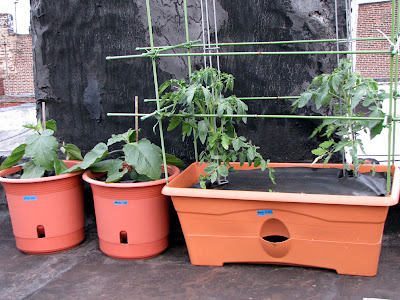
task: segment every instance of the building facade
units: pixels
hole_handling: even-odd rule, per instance
[[[392,1],[382,1],[360,0],[358,9],[357,38],[385,37],[381,32],[383,32],[387,37],[391,38],[391,27],[392,5]],[[390,54],[356,54],[356,68],[365,78],[372,78],[378,81],[389,81],[390,73]],[[371,50],[386,51],[390,50],[390,43],[386,40],[380,41],[357,41],[357,50]]]
[[[16,34],[12,29],[12,16],[8,14],[0,14],[0,107],[10,106],[28,102],[34,102],[33,62],[32,45],[32,38],[31,34]]]

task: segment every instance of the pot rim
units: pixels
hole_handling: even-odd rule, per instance
[[[1,176],[13,174],[21,170],[23,168],[20,166],[14,166],[16,167],[11,167],[0,171],[0,182],[5,183],[24,184],[29,183],[46,182],[64,179],[64,178],[68,178],[80,175],[84,172],[82,171],[84,170],[71,173],[64,174],[45,177],[26,179],[20,179],[14,178],[16,179],[6,178],[5,178]],[[63,160],[63,162],[67,164],[68,167],[71,167],[81,162],[82,161],[70,160]]]
[[[393,175],[391,193],[385,197],[373,196],[336,195],[320,194],[284,193],[271,193],[263,191],[222,190],[194,189],[189,187],[179,186],[180,182],[179,177],[190,177],[190,172],[197,172],[198,168],[205,168],[205,165],[200,167],[199,162],[195,162],[186,168],[172,185],[164,187],[162,191],[164,195],[175,197],[232,199],[241,200],[269,201],[274,202],[312,203],[321,204],[335,204],[365,206],[392,206],[397,204],[399,200],[400,188],[400,169],[395,166],[391,166],[391,170]],[[324,167],[323,164],[299,163],[268,163],[272,168],[283,167],[312,167],[327,168],[331,167],[335,168],[342,167],[342,164],[328,164]],[[387,165],[374,166],[377,167],[386,169]],[[372,165],[364,165],[364,168],[372,168]]]
[[[96,173],[86,169],[82,176],[83,180],[91,184],[99,186],[114,188],[135,188],[152,186],[164,184],[166,183],[166,178],[153,181],[142,182],[126,183],[108,183],[101,181],[92,179],[98,175],[105,173]],[[179,175],[180,171],[178,167],[172,165],[168,165],[168,172],[170,175],[168,177],[169,182]],[[162,165],[162,171],[164,168]]]

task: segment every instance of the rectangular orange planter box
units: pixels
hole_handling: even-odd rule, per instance
[[[306,266],[333,269],[340,274],[371,276],[376,275],[380,253],[383,230],[389,206],[397,204],[399,199],[400,173],[396,167],[392,167],[393,183],[391,194],[385,197],[308,194],[298,193],[278,193],[250,191],[201,189],[189,188],[196,183],[207,164],[193,163],[167,186],[163,190],[163,194],[171,196],[181,224],[192,264],[199,265],[221,266],[225,263],[261,263]],[[290,167],[310,167],[310,164],[278,163],[270,163],[272,168]],[[331,164],[324,166],[315,163],[311,168],[342,168],[342,164]],[[360,168],[360,172],[371,171],[372,166],[366,164]],[[242,167],[234,163],[234,168],[240,170],[254,169],[246,165]],[[386,172],[386,166],[376,166],[376,171]]]

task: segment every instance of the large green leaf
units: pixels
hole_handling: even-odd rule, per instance
[[[28,179],[35,178],[39,178],[43,176],[45,172],[45,169],[37,165],[32,161],[28,161],[30,162],[25,163],[23,167],[24,172],[23,173],[21,177],[21,179]]]
[[[171,154],[166,153],[166,161],[168,165],[172,165],[176,166],[180,168],[183,168],[184,166],[184,164],[182,160],[178,158]]]
[[[176,116],[172,117],[169,125],[167,129],[167,131],[172,131],[174,129],[181,123],[182,119],[181,117],[174,117]]]
[[[322,142],[319,146],[321,148],[327,149],[334,144],[334,140],[332,139],[327,141]]]
[[[198,122],[198,130],[199,138],[202,144],[204,144],[206,140],[209,128],[209,122],[206,120],[202,120]]]
[[[54,167],[56,175],[60,175],[61,174],[68,169],[67,165],[61,160],[60,159],[56,159],[54,162]]]
[[[240,166],[244,166],[242,165],[246,162],[247,156],[245,152],[240,152],[239,154],[239,158]]]
[[[197,86],[189,86],[189,87],[186,92],[185,95],[187,104],[190,105],[191,105],[193,98],[197,88]]]
[[[342,77],[340,73],[338,73],[334,75],[332,79],[332,87],[334,91],[334,92],[338,94],[339,92],[339,88],[342,81]]]
[[[211,183],[213,183],[217,180],[218,176],[218,173],[216,172],[212,172],[214,173],[211,173],[210,179]]]
[[[159,87],[159,94],[162,94],[166,88],[167,88],[172,84],[174,83],[173,80],[169,80],[165,82]]]
[[[108,165],[107,174],[107,178],[106,182],[116,182],[120,180],[128,171],[128,168],[123,169],[123,161],[119,159],[114,159],[116,160],[109,160],[110,163]]]
[[[328,96],[329,91],[329,87],[327,82],[324,82],[321,86],[317,91],[315,99],[316,108],[319,109],[325,104],[326,97]]]
[[[223,165],[220,165],[217,170],[220,175],[224,177],[228,176],[229,174],[229,172],[227,166]]]
[[[228,104],[227,102],[222,102],[224,103],[219,104],[217,108],[217,111],[218,117],[222,117],[222,116],[224,113],[226,109]]]
[[[61,150],[65,155],[67,160],[77,160],[82,161],[83,159],[80,149],[75,145],[73,144],[67,144],[60,148]]]
[[[202,86],[203,96],[204,94],[204,99],[206,103],[210,103],[209,102],[212,96],[208,88]]]
[[[297,104],[298,108],[301,108],[305,106],[311,98],[312,97],[312,93],[310,92],[305,92],[301,94],[299,99],[294,103],[294,105]]]
[[[153,144],[148,140],[144,138],[137,143],[133,143],[124,145],[123,150],[125,154],[125,159],[128,165],[132,166],[139,174],[142,174],[147,176],[154,180],[160,179],[161,173],[161,167],[162,163],[161,150],[157,145]]]
[[[128,169],[126,168],[122,170],[122,171],[114,169],[110,170],[107,174],[107,177],[106,182],[117,182],[122,179],[122,178],[128,171]]]
[[[110,168],[113,163],[114,165],[115,159],[109,159],[107,160],[100,161],[96,163],[89,167],[89,169],[93,172],[107,172]]]
[[[237,151],[235,152],[239,151],[241,142],[241,140],[237,138],[236,138],[232,140],[232,143],[234,151]]]
[[[54,120],[50,120],[46,121],[46,129],[53,130],[55,133],[57,130],[56,121]]]
[[[11,154],[5,160],[1,165],[0,168],[0,170],[3,170],[11,167],[18,163],[19,160],[21,159],[25,152],[26,144],[21,144],[13,150]]]
[[[225,150],[228,150],[230,145],[230,138],[227,136],[229,135],[223,134],[221,138],[221,143],[222,145]]]
[[[364,95],[365,95],[366,91],[366,87],[364,86],[359,86],[359,87],[355,89],[352,93],[353,96],[351,102],[351,108],[354,109],[359,103]]]
[[[124,143],[134,142],[136,138],[136,130],[132,130],[130,127],[127,132],[120,134],[113,134],[111,138],[108,139],[107,146],[109,146],[119,142],[126,142]],[[139,130],[138,130],[139,132],[141,131]]]
[[[204,172],[209,174],[213,172],[218,168],[218,164],[216,163],[210,163],[204,170]]]
[[[64,172],[65,173],[78,172],[76,171],[84,170],[90,167],[101,160],[108,155],[108,148],[106,144],[104,143],[99,143],[90,151],[86,154],[82,162],[74,166],[73,166]]]
[[[43,131],[43,127],[41,122],[39,119],[38,122],[36,125],[30,124],[23,125],[24,128],[32,129],[38,132],[39,133]]]
[[[357,78],[353,76],[354,77],[350,77],[344,86],[344,89],[347,90],[353,87],[357,80]]]
[[[374,125],[371,129],[370,127],[370,139],[373,139],[374,138],[382,132],[383,128],[383,121],[378,121],[375,126]]]
[[[321,156],[322,156],[326,154],[327,150],[322,148],[316,148],[318,149],[314,149],[311,151],[314,155]]]
[[[254,160],[256,154],[256,150],[252,147],[251,146],[248,150],[247,157],[249,161],[249,163]]]
[[[35,164],[47,170],[52,170],[54,165],[54,161],[57,157],[56,147],[59,145],[56,139],[53,135],[54,131],[46,129],[42,134],[36,133],[27,137],[25,141],[27,145],[25,151],[25,155],[33,160]]]
[[[266,170],[267,166],[267,162],[263,159],[262,158],[260,162],[261,168],[262,171]]]

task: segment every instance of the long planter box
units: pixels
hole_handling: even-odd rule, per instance
[[[278,193],[231,190],[221,190],[188,188],[195,184],[206,166],[194,163],[172,181],[169,186],[164,187],[163,194],[171,196],[181,224],[192,265],[202,265],[221,266],[225,263],[263,263],[296,265],[334,269],[340,274],[371,276],[376,275],[380,253],[383,229],[389,207],[398,203],[399,196],[400,176],[396,167],[392,167],[393,183],[391,195],[385,197],[329,195],[293,193]],[[276,163],[270,164],[272,168],[295,167],[311,167],[311,164],[295,164]],[[338,164],[330,164],[324,167],[320,164],[314,164],[312,168],[343,168]],[[249,170],[253,168],[234,164],[235,169]],[[366,165],[361,168],[361,172],[371,171],[372,167]],[[376,171],[385,171],[387,166],[376,166]]]

